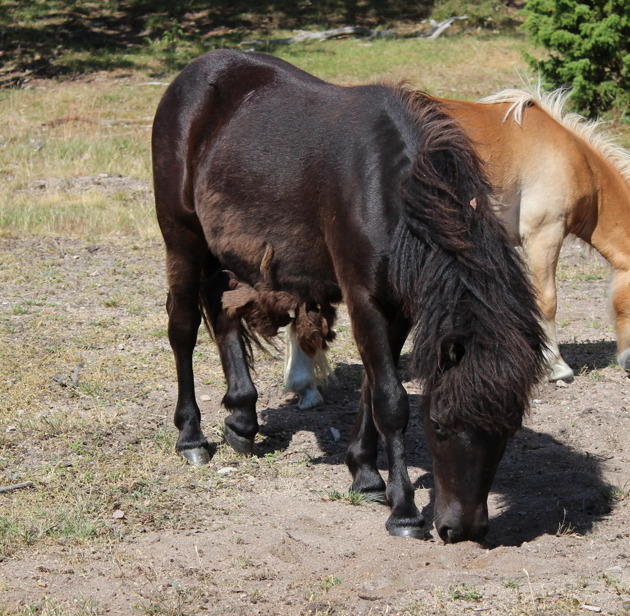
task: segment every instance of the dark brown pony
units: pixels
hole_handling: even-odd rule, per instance
[[[409,415],[408,399],[397,374],[397,363],[405,338],[414,331],[411,373],[424,384],[427,401],[426,431],[434,459],[436,528],[445,541],[482,538],[487,528],[487,496],[507,439],[520,427],[532,386],[541,376],[543,340],[533,293],[505,233],[489,208],[489,190],[472,145],[434,99],[398,88],[378,86],[340,87],[322,81],[274,57],[223,50],[204,55],[186,67],[165,92],[156,114],[152,140],[156,208],[167,251],[169,337],[175,356],[179,387],[175,423],[179,431],[177,450],[192,463],[206,463],[210,456],[195,398],[192,358],[202,314],[215,337],[227,383],[225,432],[227,442],[241,453],[251,453],[258,428],[255,390],[248,369],[248,341],[251,335],[273,336],[280,326],[293,323],[302,349],[311,356],[333,338],[334,304],[345,300],[365,370],[357,419],[347,457],[355,492],[383,494],[392,511],[386,525],[392,535],[422,536],[423,521],[406,468],[403,438]],[[376,458],[379,435],[390,465],[387,487],[377,469]]]

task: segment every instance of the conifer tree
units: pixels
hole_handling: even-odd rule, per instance
[[[630,114],[630,0],[528,0],[523,11],[526,18],[525,28],[532,36],[534,42],[545,47],[549,52],[542,61],[529,56],[529,64],[542,74],[544,81],[553,87],[566,86],[574,88],[573,100],[579,111],[591,117],[599,115],[606,111],[614,110],[624,115]]]

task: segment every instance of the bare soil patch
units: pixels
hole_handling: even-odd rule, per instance
[[[485,544],[443,545],[431,528],[432,494],[431,460],[423,438],[418,387],[406,381],[414,411],[408,434],[408,462],[418,504],[429,521],[426,540],[392,538],[385,533],[386,508],[375,504],[352,505],[344,495],[351,481],[343,460],[358,398],[361,368],[343,311],[332,356],[336,377],[326,391],[324,408],[303,412],[282,391],[282,360],[261,356],[257,376],[261,435],[254,458],[235,457],[221,442],[223,383],[215,351],[202,331],[197,356],[198,389],[206,433],[217,451],[205,469],[192,469],[176,458],[171,417],[176,395],[174,371],[165,334],[163,253],[160,242],[114,239],[88,244],[68,239],[0,239],[0,398],[0,484],[32,480],[36,487],[0,495],[0,520],[7,543],[0,564],[0,614],[336,614],[585,614],[591,612],[619,616],[630,613],[630,384],[626,375],[614,364],[614,337],[607,309],[607,280],[597,257],[572,244],[563,249],[559,315],[561,351],[579,376],[570,385],[541,384],[524,427],[510,444],[490,497],[491,529]],[[62,505],[65,519],[80,514],[94,529],[83,537],[48,517]],[[8,534],[10,524],[30,529],[30,536]]]

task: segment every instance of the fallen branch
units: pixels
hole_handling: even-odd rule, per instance
[[[300,31],[293,37],[278,39],[256,40],[248,40],[240,42],[240,46],[247,47],[251,49],[260,49],[271,46],[282,45],[297,43],[308,41],[321,41],[342,38],[350,36],[364,37],[366,41],[378,38],[393,38],[397,37],[397,33],[392,30],[371,30],[367,28],[354,26],[346,26],[330,30],[319,32],[312,32]],[[439,23],[431,21],[432,29],[430,33],[421,33],[416,35],[416,37],[431,40],[438,38],[441,34],[457,20],[464,20],[468,18],[466,15],[452,17]]]
[[[34,483],[30,481],[29,481],[21,483],[7,486],[0,486],[0,493],[8,492],[24,488],[30,487],[34,485]]]
[[[356,36],[365,37],[367,40],[396,35],[389,30],[379,31],[373,31],[367,28],[351,26],[347,26],[321,32],[314,32],[300,31],[293,37],[278,39],[256,40],[248,40],[240,42],[240,46],[244,46],[257,49],[272,45],[281,45],[290,44],[308,41],[320,41],[351,36]]]
[[[431,24],[433,29],[431,33],[425,37],[429,40],[434,40],[440,36],[444,31],[452,25],[455,21],[468,19],[467,14],[462,16],[455,16],[443,21],[443,22],[438,23],[432,20],[431,19]]]

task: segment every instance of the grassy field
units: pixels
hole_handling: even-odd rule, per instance
[[[156,232],[150,200],[146,193],[150,180],[150,128],[154,111],[171,74],[155,80],[150,69],[145,66],[139,70],[91,73],[70,81],[32,80],[22,89],[0,90],[0,234],[7,236],[24,233],[89,237],[116,235],[156,236]],[[433,41],[414,39],[367,41],[349,40],[288,46],[277,50],[279,56],[325,79],[344,84],[403,80],[434,95],[472,100],[501,89],[520,85],[520,76],[529,74],[521,53],[528,48],[527,41],[519,36],[489,35],[478,37],[446,37]],[[609,128],[625,143],[630,143],[630,129],[614,124]],[[136,181],[131,187],[124,181],[130,178]]]

